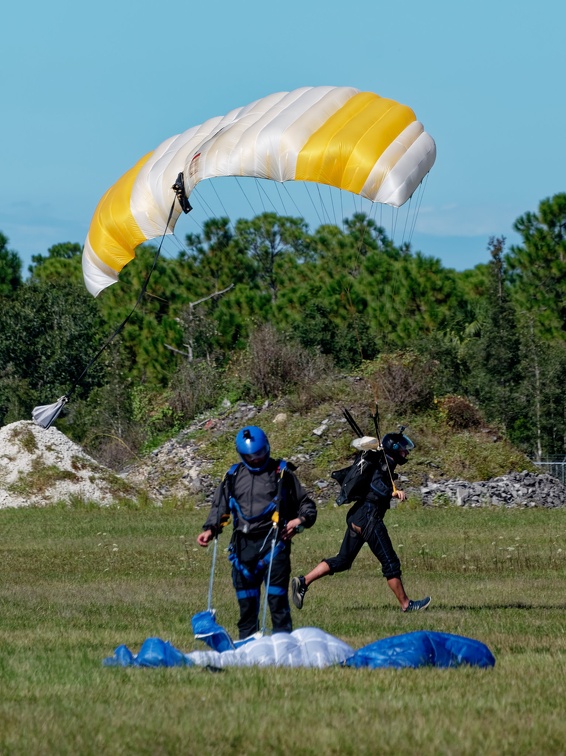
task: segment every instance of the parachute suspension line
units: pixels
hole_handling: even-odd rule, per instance
[[[360,335],[359,330],[359,325],[355,317],[353,319],[354,331],[358,349],[360,360],[363,361],[363,353]],[[350,312],[355,316],[357,314],[352,298],[351,293],[351,288],[349,288],[344,291],[348,300],[349,308]]]
[[[361,264],[362,253],[362,249],[365,242],[366,234],[369,230],[369,224],[371,219],[368,214],[365,214],[360,211],[360,215],[364,215],[364,220],[361,227],[361,233],[360,238],[358,242],[357,249],[355,250],[356,254],[359,259]]]
[[[260,185],[258,180],[257,177],[254,179],[259,198],[259,200],[261,204],[263,212],[264,214],[266,211],[266,207],[264,201],[264,199],[262,195]]]
[[[428,181],[429,174],[427,173],[423,181],[419,185],[419,193],[417,198],[416,207],[410,232],[409,241],[410,242],[412,238],[416,225],[422,202]]]
[[[214,184],[214,182],[211,182],[211,187],[216,195],[216,196],[225,215],[229,220],[231,223],[230,219],[230,216],[224,205],[220,196]]]
[[[180,252],[187,250],[184,244],[180,238],[174,233],[174,234],[170,235],[171,239],[171,240],[174,244],[171,246],[175,246],[177,253]],[[197,225],[202,229],[202,227],[197,221]]]
[[[311,188],[309,187],[307,182],[304,182],[304,185],[307,192],[307,194],[310,200],[319,222],[319,225],[323,225],[323,220],[320,215],[319,210],[314,201],[312,197],[311,190]]]
[[[343,197],[343,193],[341,190],[340,195],[340,210],[341,214],[340,227],[341,231],[344,232],[344,214]]]
[[[282,196],[280,182],[275,182],[275,186],[281,205],[286,216],[290,215],[285,204],[284,198]]]
[[[330,202],[332,210],[332,214],[334,219],[334,225],[338,225],[336,216],[336,212],[334,207],[334,203],[332,193],[330,186],[328,188],[329,198],[330,196]]]
[[[205,207],[211,217],[218,219],[217,213],[214,210],[210,204],[200,192],[198,196],[199,204],[204,207]],[[198,225],[201,231],[205,231],[203,225],[194,218],[193,217],[194,222]]]
[[[361,232],[357,247],[354,251],[354,255],[357,260],[360,267],[362,263],[362,248],[365,241],[366,233],[369,229],[369,223],[370,219],[368,215],[364,215],[365,219],[361,227]],[[357,319],[353,317],[353,321],[355,336],[359,352],[360,360],[363,360],[363,352]],[[350,286],[346,289],[344,289],[344,293],[347,298],[350,312],[353,316],[357,315],[357,312],[352,299]],[[353,277],[353,273],[349,274]]]
[[[398,214],[397,212],[396,214],[396,208],[392,207],[391,208],[392,215],[391,220],[391,238],[394,243]]]
[[[372,206],[370,210],[370,216],[373,221],[378,225],[376,215],[377,217],[377,204],[379,203],[372,202]]]
[[[115,330],[89,362],[71,388],[65,395],[67,402],[75,390],[94,363],[95,363],[103,352],[123,329],[137,308],[143,297],[146,292],[151,276],[156,267],[163,243],[167,233],[167,229],[171,220],[177,196],[173,201],[169,215],[161,241],[155,255],[150,269],[146,277],[136,301],[130,312],[122,322]]]
[[[179,254],[187,254],[187,245],[175,234],[170,234],[165,241],[161,251],[161,256],[171,261],[179,260]],[[203,230],[200,223],[194,219],[194,221],[201,231]],[[124,282],[123,287],[127,286]],[[148,294],[148,296],[156,296]]]
[[[245,191],[241,185],[241,183],[236,176],[236,182],[243,194],[245,198],[248,203],[253,214],[255,215],[257,214]]]
[[[266,191],[265,188],[257,178],[255,178],[256,183],[262,204],[264,212],[266,212],[266,208],[263,199],[263,195],[266,200],[270,203],[275,213],[279,216],[279,211],[277,207],[269,195]]]
[[[300,217],[302,217],[304,213],[305,212],[301,211],[294,199],[286,184],[286,182],[283,182],[282,186],[286,193],[288,198],[293,205],[299,216]]]
[[[409,200],[405,217],[405,221],[401,240],[401,244],[403,244],[405,240],[406,236],[407,227],[409,216],[410,216],[412,200],[412,195]]]
[[[322,213],[326,222],[331,223],[331,220],[327,210],[324,202],[319,184],[317,182],[316,187],[319,198]]]

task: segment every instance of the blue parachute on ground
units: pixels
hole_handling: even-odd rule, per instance
[[[227,631],[217,623],[213,612],[207,610],[192,616],[192,626],[195,637],[209,645],[209,651],[195,651],[184,654],[169,643],[158,638],[147,638],[136,656],[123,644],[115,650],[114,656],[102,661],[105,666],[167,667],[194,666],[215,668],[261,666],[322,668],[334,665],[374,668],[414,668],[430,666],[444,668],[461,666],[494,667],[495,659],[488,647],[479,641],[461,636],[431,631],[418,631],[385,638],[365,646],[356,651],[344,642],[318,628],[311,627],[301,628],[289,633],[276,633],[270,636],[255,635],[243,641],[233,641]]]
[[[487,646],[479,641],[458,635],[431,631],[417,631],[382,639],[370,644],[358,650],[345,661],[346,665],[352,667],[387,668],[414,668],[428,666],[445,668],[465,665],[483,667],[494,667],[495,658]]]
[[[159,638],[147,638],[142,645],[138,654],[133,654],[127,646],[121,645],[116,648],[113,656],[103,660],[103,666],[122,667],[168,667],[193,666],[194,663],[188,660],[185,654],[178,650],[168,641],[164,641]]]

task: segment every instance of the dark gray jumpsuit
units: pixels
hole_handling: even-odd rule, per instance
[[[269,505],[277,497],[279,478],[279,460],[270,459],[265,470],[261,472],[252,472],[243,464],[239,465],[235,474],[227,477],[215,491],[210,513],[203,527],[216,532],[222,515],[231,514],[234,528],[231,544],[232,578],[240,610],[238,626],[240,640],[258,632],[259,626],[260,596],[261,584],[267,579],[268,565],[257,564],[270,554],[274,529]],[[292,632],[292,626],[288,595],[291,566],[290,559],[291,543],[277,547],[277,553],[272,563],[268,599],[273,632]],[[280,532],[286,523],[298,517],[302,520],[305,528],[310,528],[317,519],[316,505],[292,471],[286,470],[283,474],[283,480],[279,505],[279,526],[276,540],[280,542]]]

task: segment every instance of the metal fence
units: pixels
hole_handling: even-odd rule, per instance
[[[544,472],[548,473],[559,480],[566,485],[566,456],[559,456],[552,457],[539,461],[532,460],[534,464],[542,468]]]

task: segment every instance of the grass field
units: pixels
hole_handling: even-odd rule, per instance
[[[159,636],[184,651],[206,647],[192,638],[190,616],[206,608],[212,550],[199,549],[194,542],[206,514],[200,510],[63,508],[0,511],[0,754],[17,754],[566,754],[566,512],[562,510],[526,510],[396,509],[387,515],[388,528],[403,560],[405,584],[411,597],[434,596],[428,612],[402,615],[366,547],[349,573],[325,579],[312,586],[301,613],[292,608],[295,626],[317,626],[358,648],[383,637],[422,628],[471,636],[487,644],[497,659],[495,669],[404,670],[304,669],[230,669],[216,673],[200,668],[166,669],[106,668],[100,663],[124,642],[136,654],[145,638]],[[345,509],[321,508],[317,525],[294,540],[294,575],[337,552],[344,529]],[[213,598],[220,622],[235,636],[237,610],[225,554],[220,549]]]

